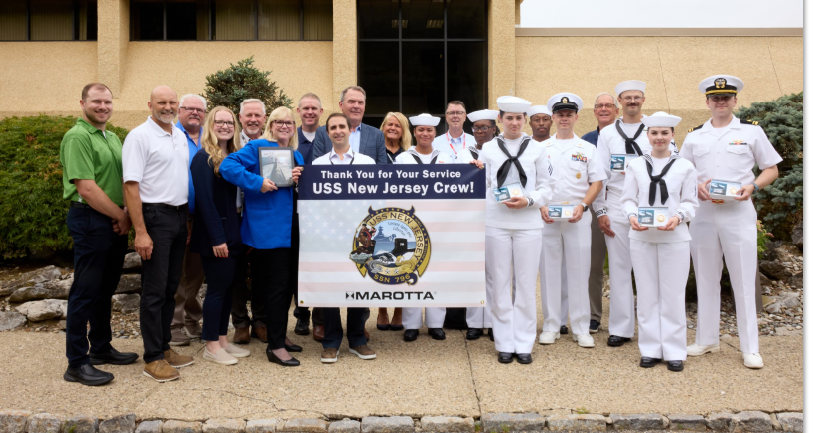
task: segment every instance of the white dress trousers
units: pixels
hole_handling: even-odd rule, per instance
[[[629,238],[630,224],[629,220],[621,208],[620,197],[607,200],[607,215],[610,219],[610,228],[615,233],[615,237],[605,235],[608,257],[610,287],[609,308],[609,321],[608,328],[609,334],[627,338],[633,338],[635,327],[635,301],[632,288],[632,266],[630,252],[630,242]]]
[[[540,256],[540,264],[539,268],[540,276],[540,282],[541,302],[544,318],[543,331],[559,332],[560,327],[567,324],[569,304],[568,299],[568,289],[566,265],[568,263],[565,256],[562,261],[561,276],[562,277],[560,295],[559,324],[556,324],[551,320],[549,329],[544,326],[548,323],[548,319],[552,317],[554,313],[548,310],[554,305],[548,300],[545,264],[545,260],[544,239],[543,239],[542,252]],[[543,237],[544,238],[545,229],[543,229]]]
[[[424,322],[428,328],[442,328],[445,320],[446,312],[446,307],[429,307],[425,308],[426,312],[425,322],[422,313],[423,308],[414,307],[409,308],[403,308],[402,313],[402,322],[405,329],[420,329]]]

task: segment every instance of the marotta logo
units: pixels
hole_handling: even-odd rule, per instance
[[[345,291],[345,300],[350,299],[358,301],[375,300],[434,300],[435,298],[431,292],[422,292],[396,291],[392,292],[388,291],[380,292],[357,292]]]

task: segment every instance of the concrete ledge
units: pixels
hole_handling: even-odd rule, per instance
[[[788,413],[782,413],[776,414],[776,416],[781,425],[782,431],[789,432],[796,432],[801,433],[804,427],[803,420],[803,414],[798,412],[790,412]]]
[[[640,431],[659,430],[667,428],[669,424],[668,419],[658,414],[611,414],[610,417],[612,421],[614,430],[636,430]]]
[[[689,431],[707,431],[707,423],[704,417],[699,415],[677,414],[670,414],[666,416],[670,422],[670,429],[674,430]]]
[[[422,418],[421,419],[421,429],[423,432],[436,433],[474,433],[474,420],[470,417],[465,418],[453,417],[440,417],[427,416]]]
[[[595,414],[573,414],[571,415],[553,415],[547,419],[547,426],[550,431],[607,431],[607,424],[604,416]]]
[[[362,433],[414,433],[414,423],[411,417],[404,416],[382,417],[372,416],[362,418],[361,425]]]
[[[507,433],[540,432],[544,430],[546,422],[546,418],[538,413],[512,414],[513,413],[494,413],[492,414],[486,414],[481,418],[483,429],[485,433]]]
[[[281,422],[277,428],[277,432],[303,433],[327,433],[328,423],[322,419],[312,418],[296,418]]]

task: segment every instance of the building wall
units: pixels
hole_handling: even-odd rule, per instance
[[[711,75],[720,73],[737,76],[744,81],[745,87],[738,97],[738,104],[744,107],[756,101],[772,100],[786,94],[801,92],[803,88],[803,37],[516,37],[516,95],[538,104],[545,104],[552,95],[562,92],[573,92],[584,100],[586,109],[581,112],[576,132],[581,135],[595,128],[597,124],[591,110],[596,96],[600,92],[612,92],[616,84],[626,80],[637,79],[647,82],[646,101],[642,110],[647,114],[662,110],[683,117],[681,124],[676,130],[676,140],[681,143],[689,128],[702,124],[710,117],[705,104],[705,97],[698,90],[699,81]]]

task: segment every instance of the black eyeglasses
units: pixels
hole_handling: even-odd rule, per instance
[[[493,126],[474,127],[473,125],[472,130],[474,132],[485,132],[491,129],[495,127]]]

